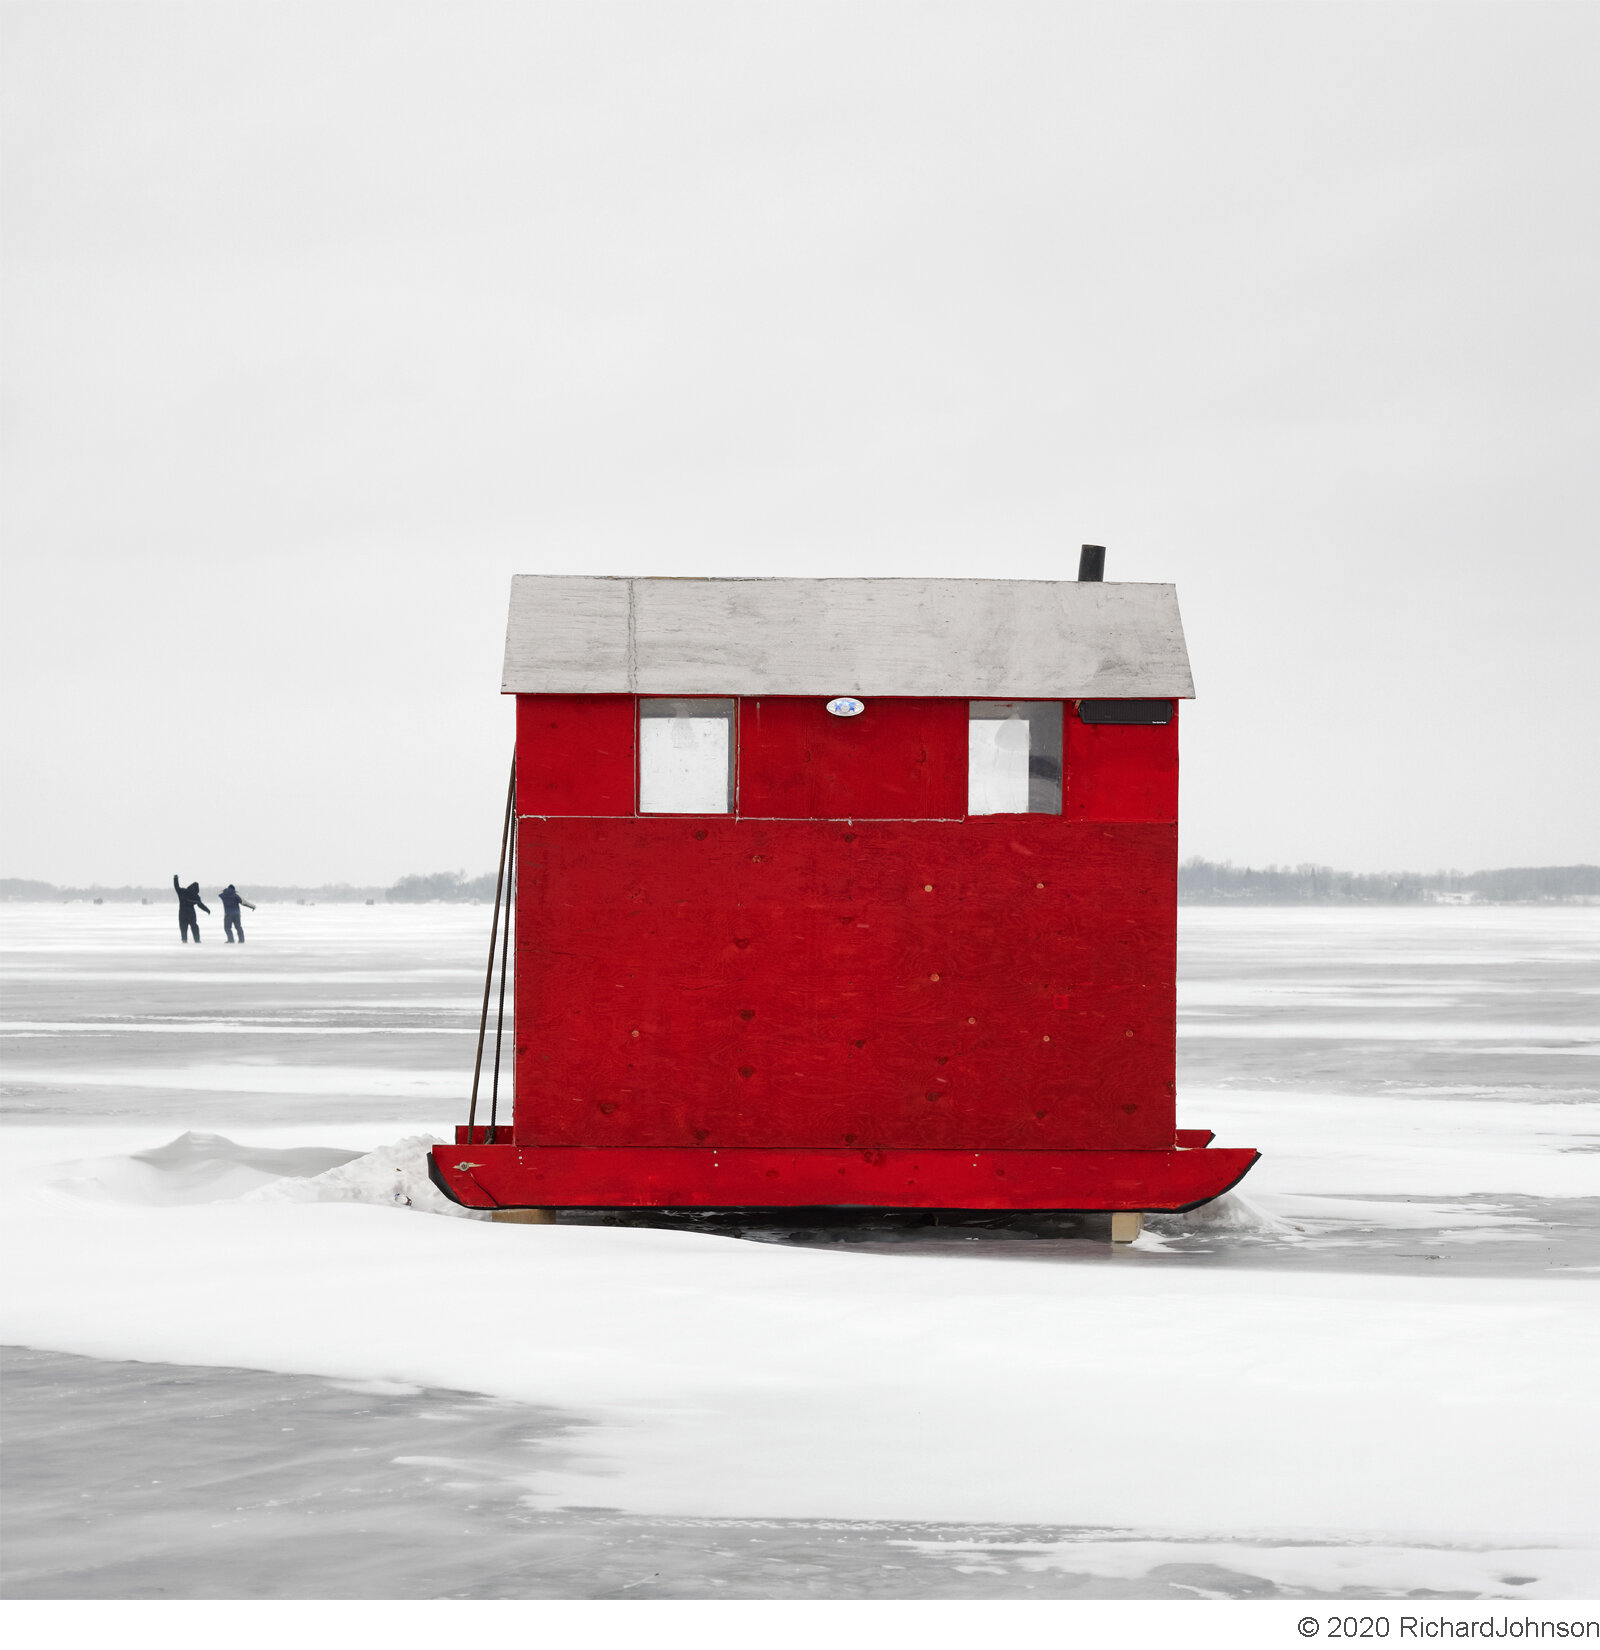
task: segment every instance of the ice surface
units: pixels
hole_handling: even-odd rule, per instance
[[[1322,1544],[1291,1545],[1087,1539],[1038,1544],[1010,1539],[957,1546],[948,1542],[916,1541],[907,1545],[953,1559],[964,1551],[969,1563],[995,1570],[1012,1567],[1026,1573],[1065,1572],[1105,1579],[1146,1580],[1160,1578],[1185,1586],[1199,1596],[1240,1597],[1239,1579],[1250,1578],[1261,1584],[1254,1596],[1343,1593],[1371,1597],[1431,1594],[1441,1597],[1570,1598],[1600,1596],[1591,1555],[1583,1550],[1555,1548],[1510,1550]]]
[[[1193,1216],[1153,1219],[1147,1239],[1115,1253],[1093,1231],[1056,1239],[1027,1230],[755,1232],[762,1244],[683,1230],[501,1225],[428,1213],[424,1147],[462,1117],[487,913],[438,908],[264,909],[245,959],[214,946],[185,954],[152,908],[8,908],[0,922],[7,1014],[35,1030],[6,1045],[3,1338],[54,1352],[489,1396],[569,1418],[568,1455],[536,1464],[513,1502],[541,1519],[597,1502],[633,1519],[944,1521],[965,1527],[973,1563],[1021,1576],[1095,1574],[1140,1589],[1241,1574],[1272,1586],[1516,1593],[1512,1552],[1543,1553],[1540,1584],[1575,1589],[1595,1574],[1600,1160],[1592,1026],[1600,914],[1586,911],[1185,912],[1182,968],[1230,1019],[1225,1036],[1181,1037],[1181,1121],[1268,1153],[1237,1194]],[[1537,1030],[1517,1045],[1450,1035],[1452,1026],[1489,1023]],[[971,1526],[1001,1525],[1014,1556],[996,1558]],[[1349,1034],[1276,1036],[1285,1016]],[[1428,1037],[1386,1036],[1387,1023],[1417,1025],[1425,998]],[[421,1441],[407,1458],[458,1459]]]
[[[1500,1542],[1600,1532],[1593,1428],[1597,1325],[1573,1282],[1161,1270],[1158,1266],[1036,1267],[980,1259],[801,1250],[664,1231],[495,1226],[373,1206],[247,1202],[137,1209],[64,1201],[26,1211],[32,1253],[8,1290],[7,1340],[88,1354],[418,1382],[552,1405],[596,1420],[581,1467],[548,1476],[542,1491],[555,1503],[601,1499],[630,1511],[681,1514],[1159,1524],[1188,1533],[1337,1531]]]
[[[141,906],[19,905],[0,913],[0,980],[6,1008],[0,1043],[6,1058],[0,1117],[145,1119],[220,1132],[284,1121],[394,1120],[397,1103],[416,1102],[412,1124],[451,1118],[467,1086],[487,949],[487,909],[469,906],[262,906],[243,948],[206,943],[182,947],[168,909]]]
[[[552,1410],[394,1382],[331,1381],[239,1370],[110,1361],[14,1350],[3,1353],[10,1440],[1,1520],[7,1597],[813,1597],[1366,1597],[1404,1592],[1526,1600],[1582,1596],[1590,1556],[1580,1548],[1383,1547],[1174,1540],[1107,1529],[799,1519],[691,1519],[622,1514],[601,1505],[538,1508],[525,1499],[548,1465],[583,1435],[573,1418]]]

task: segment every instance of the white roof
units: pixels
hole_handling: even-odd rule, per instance
[[[1174,585],[1163,584],[971,579],[867,578],[661,578],[517,576],[513,578],[502,684],[507,693],[1062,697],[1193,697],[1193,687]]]

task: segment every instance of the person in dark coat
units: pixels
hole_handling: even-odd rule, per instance
[[[243,944],[244,938],[240,917],[240,906],[255,910],[255,906],[250,902],[242,899],[234,885],[230,884],[221,892],[220,897],[224,910],[224,929],[227,943],[233,943],[236,935],[239,943]]]
[[[195,942],[200,944],[200,934],[195,913],[196,907],[210,915],[210,910],[201,901],[198,881],[185,887],[180,886],[177,875],[173,875],[173,886],[179,900],[179,925],[181,939],[187,944],[191,931]]]

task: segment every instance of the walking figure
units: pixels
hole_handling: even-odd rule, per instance
[[[173,886],[179,900],[179,919],[180,935],[184,943],[188,942],[191,931],[195,942],[200,944],[200,934],[195,913],[196,906],[207,914],[211,914],[209,908],[201,901],[198,881],[185,887],[180,886],[177,875],[173,875]]]
[[[230,884],[221,892],[220,897],[224,910],[224,929],[227,943],[234,943],[235,937],[242,945],[244,938],[240,917],[240,906],[253,910],[257,908],[239,895],[234,885]]]

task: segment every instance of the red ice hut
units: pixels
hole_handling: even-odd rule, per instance
[[[1178,706],[1193,690],[1174,587],[1103,582],[1092,546],[1076,582],[898,578],[793,579],[518,577],[512,587],[503,688],[518,699],[514,799],[514,1100],[510,1125],[477,1117],[430,1160],[435,1183],[460,1204],[492,1210],[810,1208],[1114,1211],[1113,1236],[1133,1236],[1143,1211],[1192,1209],[1234,1186],[1258,1154],[1210,1147],[1211,1132],[1176,1127],[1175,1038]]]

